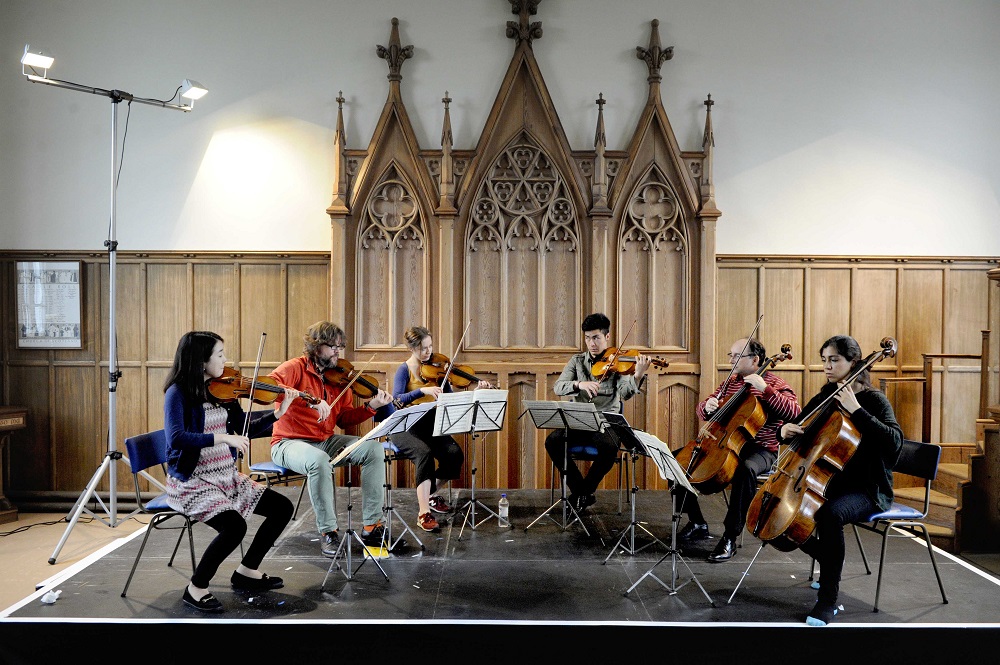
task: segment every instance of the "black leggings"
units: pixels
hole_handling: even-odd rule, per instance
[[[207,588],[223,562],[241,543],[247,532],[247,523],[237,510],[227,510],[205,521],[206,524],[216,530],[218,534],[207,547],[191,578],[191,583],[198,588]],[[291,519],[295,507],[288,498],[268,487],[261,497],[253,513],[265,517],[240,563],[248,568],[255,570],[259,567],[268,551],[274,544]]]

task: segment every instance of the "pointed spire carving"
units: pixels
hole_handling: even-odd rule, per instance
[[[334,183],[333,198],[328,212],[347,212],[348,186],[346,155],[346,133],[344,128],[343,111],[343,105],[345,101],[342,91],[339,91],[336,100],[338,104],[337,123],[333,145],[334,150],[333,179]]]
[[[386,60],[388,64],[389,68],[388,80],[392,82],[398,82],[402,80],[401,71],[401,67],[404,61],[412,57],[413,53],[413,45],[401,46],[398,29],[399,19],[394,17],[391,21],[392,25],[389,43],[388,46],[377,45],[376,49],[378,57]]]
[[[598,107],[598,118],[595,136],[595,155],[592,182],[592,201],[591,214],[610,214],[607,198],[608,193],[607,162],[605,155],[606,147],[606,135],[603,114],[603,107],[607,101],[603,98],[603,93],[599,93],[599,97],[595,102]]]
[[[542,22],[530,22],[529,16],[536,14],[538,5],[542,0],[509,0],[512,7],[512,13],[518,15],[518,21],[507,21],[506,36],[515,39],[518,46],[525,41],[530,48],[533,39],[540,39],[542,35]]]
[[[661,80],[660,69],[661,65],[667,60],[672,59],[673,53],[673,46],[663,49],[661,46],[658,32],[659,20],[654,18],[651,22],[651,34],[649,44],[647,49],[637,45],[636,50],[637,58],[646,62],[649,72],[647,79],[650,84],[657,83]]]
[[[439,191],[440,195],[439,206],[439,211],[455,212],[453,201],[455,191],[453,157],[452,152],[453,140],[449,107],[451,100],[447,90],[442,101],[444,105],[444,115],[441,140],[442,150],[442,156],[440,166],[440,178]]]
[[[712,107],[715,103],[709,93],[704,103],[706,107],[706,118],[703,139],[703,151],[704,155],[701,178],[701,184],[702,214],[717,212],[714,196],[713,163],[714,151],[714,135],[712,125]]]

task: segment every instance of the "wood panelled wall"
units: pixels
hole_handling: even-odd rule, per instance
[[[329,254],[259,255],[192,253],[129,253],[118,251],[116,261],[117,366],[121,374],[115,390],[117,450],[123,451],[125,437],[163,427],[163,384],[181,334],[193,329],[213,330],[225,338],[227,360],[245,373],[253,370],[263,332],[267,334],[262,357],[262,372],[301,352],[303,331],[311,323],[329,316]],[[3,364],[3,403],[29,407],[29,426],[11,444],[9,493],[43,491],[83,491],[108,450],[109,403],[109,263],[107,255],[66,253],[5,253],[0,256],[3,279],[3,321]],[[17,260],[81,260],[83,347],[72,350],[20,349],[16,347],[14,275]],[[116,473],[118,490],[131,490],[131,477],[126,464],[118,464]],[[257,443],[254,456],[268,454],[264,443]],[[107,477],[97,489],[104,492],[110,487]]]
[[[717,357],[722,358],[731,341],[750,331],[758,315],[764,314],[758,336],[771,354],[787,341],[796,357],[781,364],[777,371],[793,386],[804,404],[825,382],[819,359],[820,345],[833,334],[849,334],[857,339],[865,355],[878,349],[879,340],[887,336],[897,339],[898,355],[874,366],[872,379],[893,378],[885,387],[906,436],[921,439],[923,354],[982,354],[984,330],[988,330],[990,313],[997,306],[986,273],[997,264],[997,259],[813,257],[804,258],[719,256],[718,263]],[[931,442],[976,442],[976,421],[980,404],[981,361],[972,358],[942,359],[933,362]],[[720,377],[729,371],[727,364],[716,369]],[[988,403],[995,403],[996,395],[989,395]]]
[[[795,356],[777,369],[796,389],[802,402],[818,390],[823,380],[818,354],[820,343],[834,333],[854,335],[868,354],[884,335],[897,338],[900,354],[875,366],[874,377],[920,377],[923,353],[980,353],[982,332],[997,305],[996,288],[986,274],[998,261],[980,259],[739,257],[723,256],[716,261],[719,285],[714,376],[717,383],[728,371],[725,354],[732,340],[748,333],[761,313],[760,338],[771,353],[787,341]],[[311,322],[330,317],[330,255],[118,253],[117,320],[118,333],[117,448],[122,451],[125,437],[162,426],[162,385],[180,335],[191,329],[214,329],[226,339],[227,358],[244,372],[252,369],[263,333],[267,334],[261,363],[264,371],[301,352],[301,336]],[[83,348],[79,350],[29,350],[16,348],[14,324],[3,327],[2,403],[29,407],[29,428],[12,434],[8,494],[47,492],[78,494],[83,490],[107,453],[108,407],[108,257],[68,252],[35,254],[0,252],[3,321],[15,321],[14,272],[16,260],[80,260],[83,265]],[[552,469],[543,447],[544,434],[521,416],[525,399],[556,399],[551,388],[569,354],[536,349],[496,355],[478,353],[461,356],[480,374],[510,391],[505,428],[476,438],[477,488],[549,488]],[[651,374],[644,395],[625,403],[630,423],[677,448],[698,431],[693,408],[700,399],[698,372],[671,367],[669,372]],[[936,363],[933,409],[934,441],[973,441],[979,400],[979,364],[974,359]],[[921,419],[920,383],[893,383],[887,391],[907,435],[918,437]],[[383,385],[408,354],[401,343],[378,353],[367,371]],[[663,488],[653,465],[647,461],[636,474],[641,488]],[[466,470],[455,486],[468,488],[474,455],[465,436]],[[364,364],[371,354],[349,338],[348,359]],[[118,490],[130,490],[127,465],[118,465]],[[412,480],[412,465],[398,465],[402,487]],[[254,442],[253,459],[269,454],[266,439]],[[603,487],[616,487],[615,474],[609,474]]]

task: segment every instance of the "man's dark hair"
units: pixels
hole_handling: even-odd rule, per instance
[[[606,335],[610,332],[611,321],[604,313],[591,313],[583,321],[581,327],[582,331],[585,332],[593,330],[599,330]]]

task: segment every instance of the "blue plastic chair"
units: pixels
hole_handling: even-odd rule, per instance
[[[172,566],[176,554],[185,533],[188,534],[192,571],[196,568],[192,530],[192,526],[196,521],[188,516],[169,507],[166,492],[161,493],[151,500],[144,502],[140,488],[139,475],[145,475],[158,484],[160,483],[147,474],[148,469],[159,466],[165,476],[167,456],[167,444],[164,430],[160,429],[155,431],[127,438],[125,442],[127,454],[134,480],[136,503],[140,508],[140,514],[152,516],[135,559],[121,596],[125,597],[151,532],[158,529],[179,529],[180,532],[167,566]],[[164,526],[164,523],[175,518],[170,526]]]

